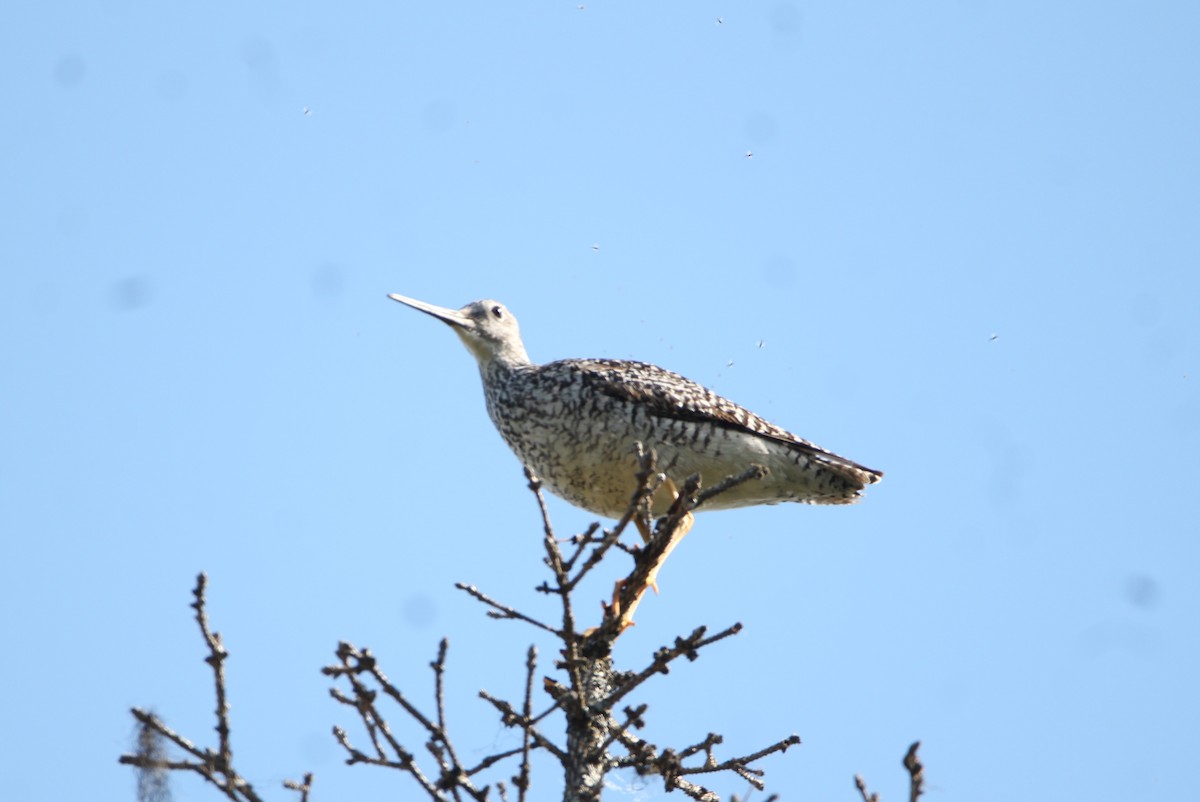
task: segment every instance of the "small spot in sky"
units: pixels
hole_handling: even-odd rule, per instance
[[[130,311],[142,308],[150,302],[152,292],[149,280],[143,275],[133,275],[115,282],[110,286],[110,300],[114,308],[123,311]]]
[[[1136,607],[1144,609],[1152,608],[1157,604],[1159,595],[1159,585],[1154,578],[1144,574],[1136,574],[1129,577],[1126,583],[1125,593],[1129,602]]]
[[[84,61],[80,56],[72,54],[61,57],[55,64],[53,74],[54,79],[59,86],[66,89],[75,88],[83,82],[86,70]]]

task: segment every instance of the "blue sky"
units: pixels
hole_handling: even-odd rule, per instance
[[[474,694],[520,695],[522,654],[538,633],[489,619],[451,584],[466,580],[519,607],[542,612],[538,513],[516,462],[487,421],[473,360],[443,325],[385,299],[393,291],[450,307],[493,296],[517,314],[534,360],[595,355],[644,359],[681,372],[815,442],[887,473],[856,508],[775,507],[701,515],[616,654],[627,669],[699,623],[747,629],[646,690],[650,740],[679,747],[720,731],[729,756],[798,732],[804,745],[766,763],[768,788],[788,799],[855,799],[855,772],[888,799],[903,798],[902,753],[920,738],[933,799],[1185,799],[1193,790],[1200,647],[1196,489],[1200,428],[1200,61],[1194,3],[962,3],[389,4],[26,4],[5,10],[0,28],[0,95],[3,99],[0,482],[2,685],[7,691],[0,754],[7,799],[133,798],[133,775],[115,760],[131,743],[130,705],[149,706],[194,740],[210,738],[212,697],[188,603],[196,571],[209,572],[212,624],[225,635],[238,765],[271,799],[291,799],[277,783],[313,770],[318,799],[417,798],[405,777],[344,765],[328,728],[352,725],[318,673],[341,638],[375,649],[395,682],[423,701],[438,638],[449,635],[453,724],[468,755],[512,743]],[[661,799],[661,788],[618,774],[610,798]],[[551,502],[560,534],[585,528],[589,514]],[[177,800],[217,798],[193,781],[176,781]],[[541,774],[535,798],[557,798],[558,777]],[[722,778],[714,789],[744,795],[746,785]]]

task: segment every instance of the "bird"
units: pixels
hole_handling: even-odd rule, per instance
[[[455,311],[394,293],[387,297],[443,321],[459,338],[478,363],[488,415],[514,454],[550,491],[574,505],[601,516],[620,519],[627,511],[637,486],[638,446],[654,451],[663,489],[650,501],[650,514],[665,514],[689,476],[699,475],[701,487],[709,487],[754,465],[765,469],[760,480],[744,482],[702,502],[696,512],[789,502],[840,506],[858,501],[863,490],[884,475],[805,440],[679,374],[645,362],[600,358],[566,359],[540,364],[530,361],[516,319],[504,304],[491,299],[477,300]],[[656,588],[657,568],[692,525],[690,513],[648,577],[647,586]],[[651,536],[643,521],[635,520],[645,541]]]

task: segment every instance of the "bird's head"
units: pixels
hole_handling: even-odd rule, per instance
[[[502,303],[488,299],[475,301],[457,310],[440,307],[397,294],[389,294],[389,298],[431,315],[450,326],[471,352],[482,367],[496,361],[509,365],[529,365],[530,361],[522,343],[516,319]]]

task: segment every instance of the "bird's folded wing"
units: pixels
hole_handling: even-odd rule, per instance
[[[578,373],[586,385],[598,392],[639,405],[649,413],[679,420],[706,422],[772,439],[809,455],[823,463],[853,472],[862,483],[869,484],[879,481],[883,474],[835,454],[772,424],[754,413],[678,374],[650,364],[633,361],[606,359],[573,359],[547,364],[542,368],[554,372]]]

